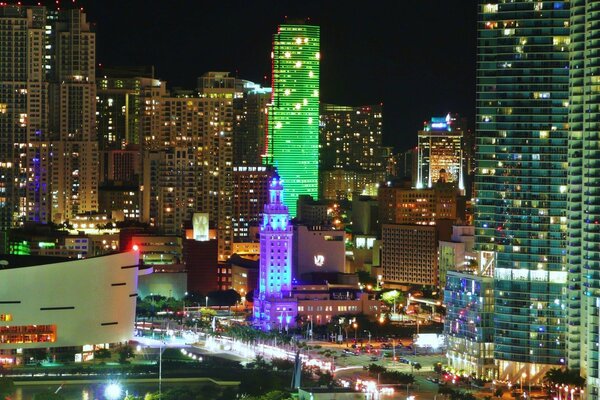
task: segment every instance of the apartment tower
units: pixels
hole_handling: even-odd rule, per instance
[[[496,265],[494,275],[494,357],[498,363],[498,379],[538,383],[549,369],[566,365],[567,332],[565,294],[567,287],[567,152],[569,89],[569,2],[491,1],[479,1],[478,20],[476,123],[477,151],[475,222],[476,249],[496,254]]]

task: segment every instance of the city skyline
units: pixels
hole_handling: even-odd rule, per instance
[[[384,103],[383,144],[403,150],[417,144],[415,134],[430,115],[445,115],[449,112],[465,115],[472,126],[475,113],[475,56],[476,8],[475,1],[423,2],[407,2],[403,8],[417,15],[427,15],[431,22],[422,25],[417,19],[401,18],[393,5],[381,2],[360,12],[314,1],[297,4],[290,2],[261,2],[250,5],[239,2],[205,5],[189,3],[151,6],[136,0],[123,7],[111,0],[101,3],[77,0],[97,29],[97,62],[104,66],[137,65],[155,65],[155,78],[167,81],[169,87],[193,88],[197,77],[208,71],[229,71],[236,77],[271,86],[271,36],[277,25],[285,23],[285,18],[310,18],[309,23],[321,26],[321,102],[354,106]],[[432,55],[427,57],[418,56],[422,52]],[[120,13],[110,12],[117,7]]]

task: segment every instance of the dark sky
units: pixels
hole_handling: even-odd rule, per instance
[[[270,83],[270,56],[272,35],[285,17],[310,17],[311,22],[321,26],[321,101],[338,104],[357,105],[384,102],[384,143],[402,150],[416,143],[416,131],[421,128],[424,120],[434,115],[444,115],[450,111],[465,115],[472,121],[474,116],[476,21],[476,0],[439,0],[337,1],[187,0],[154,1],[150,0],[106,0],[86,1],[76,0],[84,6],[90,21],[97,23],[97,60],[104,65],[154,65],[157,77],[167,81],[169,86],[195,87],[195,78],[210,70],[237,72],[238,77],[261,83]]]

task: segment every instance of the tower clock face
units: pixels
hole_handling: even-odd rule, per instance
[[[318,267],[322,267],[324,264],[325,259],[324,255],[315,255],[314,258],[314,265]]]

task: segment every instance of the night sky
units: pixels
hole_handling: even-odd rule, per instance
[[[112,0],[76,1],[84,7],[89,20],[97,24],[97,60],[105,66],[154,65],[157,78],[167,81],[169,87],[195,88],[196,77],[207,71],[231,71],[241,78],[270,85],[270,56],[272,35],[287,16],[291,18],[309,17],[311,22],[321,26],[321,101],[338,104],[357,105],[384,102],[384,143],[402,150],[416,144],[416,131],[422,127],[423,121],[433,115],[444,115],[451,110],[467,116],[472,124],[475,108],[476,0],[403,0],[350,2],[338,1],[272,1],[248,0],[228,1],[174,0],[168,1]]]

